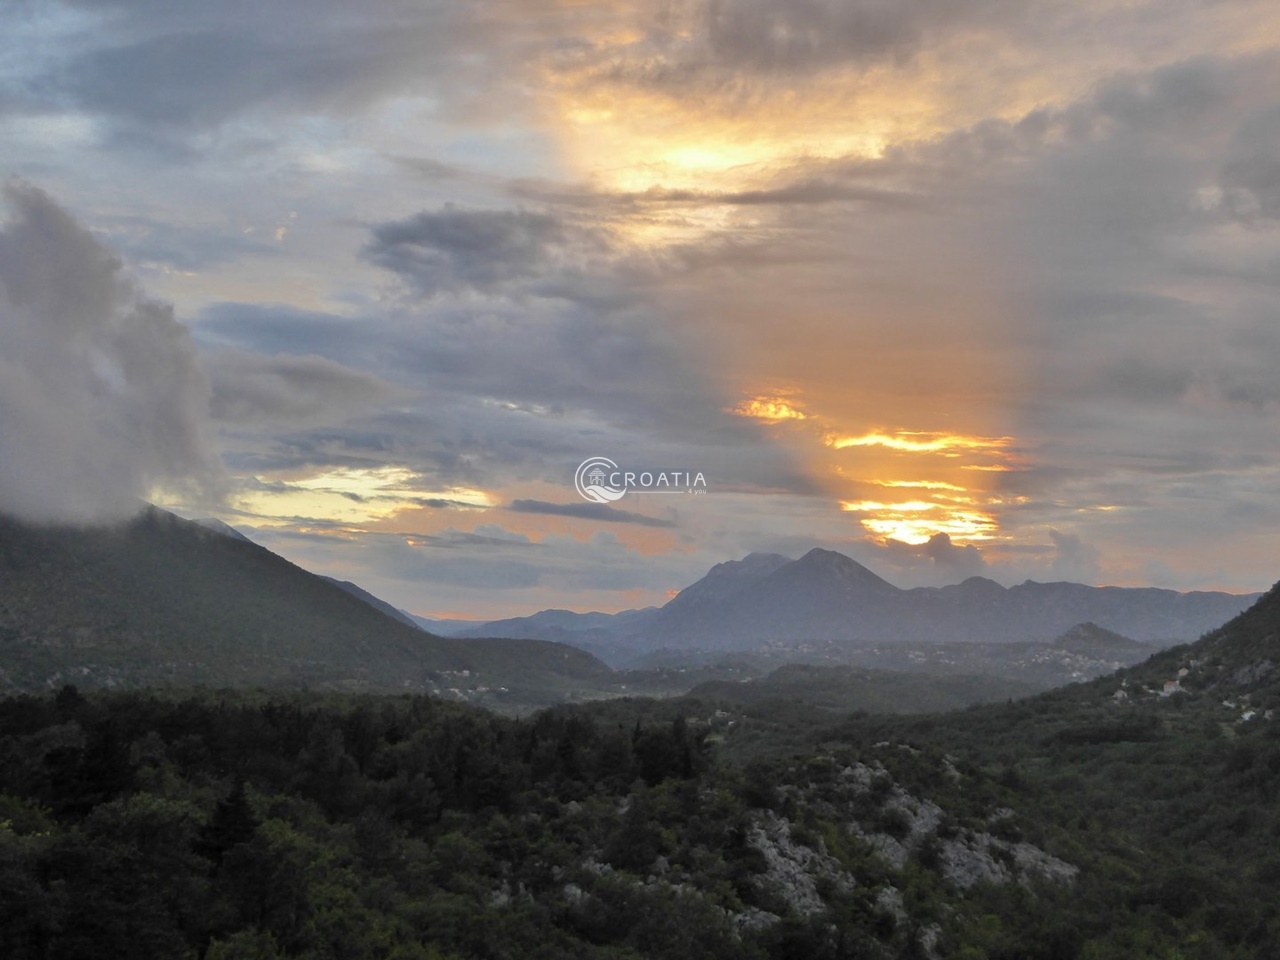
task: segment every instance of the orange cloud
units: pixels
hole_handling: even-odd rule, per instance
[[[767,423],[776,423],[788,420],[807,420],[809,415],[787,400],[777,396],[757,396],[742,402],[732,409],[731,412]]]
[[[882,481],[878,480],[873,482],[880,486],[892,488],[902,488],[936,490],[945,490],[957,492],[966,492],[966,488],[954,484],[941,481],[924,481],[920,480],[912,481],[895,480],[891,481]]]
[[[861,525],[873,534],[911,544],[922,544],[938,533],[947,533],[954,541],[984,541],[994,539],[1000,526],[994,516],[976,509],[958,509],[949,504],[924,501],[911,501],[899,503],[885,503],[873,501],[842,501],[841,506],[844,511],[868,515],[860,517]]]
[[[916,431],[900,431],[894,434],[874,432],[854,437],[828,436],[825,441],[827,445],[837,449],[857,447],[877,446],[904,452],[939,452],[949,456],[963,450],[993,450],[1008,446],[1014,439],[1010,437],[979,437]]]

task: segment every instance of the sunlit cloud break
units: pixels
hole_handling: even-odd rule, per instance
[[[873,481],[876,485],[891,488],[941,490],[963,493],[967,492],[966,488],[953,484],[941,481],[926,481],[922,480],[910,481]]]
[[[395,465],[362,468],[333,468],[312,476],[290,480],[255,480],[256,487],[244,491],[237,499],[238,509],[264,520],[306,518],[339,523],[367,523],[390,517],[418,506],[444,504],[457,508],[485,509],[496,503],[486,491],[460,487],[428,488],[414,471]]]
[[[731,410],[736,414],[769,423],[777,423],[789,420],[806,420],[809,416],[786,398],[775,396],[758,396],[744,401]]]
[[[980,437],[921,431],[901,431],[893,434],[874,432],[854,437],[842,437],[831,435],[825,439],[826,444],[835,449],[877,446],[904,452],[938,452],[951,455],[964,450],[993,450],[1007,447],[1013,443],[1013,438],[1008,436],[996,437]]]
[[[994,539],[999,528],[995,517],[977,510],[956,510],[953,505],[923,501],[910,501],[899,503],[889,503],[874,501],[841,501],[841,508],[848,512],[873,514],[859,518],[863,527],[878,536],[914,545],[924,544],[937,534],[944,533],[956,541],[985,541]]]

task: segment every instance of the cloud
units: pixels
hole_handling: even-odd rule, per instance
[[[918,49],[925,34],[937,31],[985,6],[991,12],[1002,3],[925,2],[905,4],[887,0],[804,0],[782,4],[767,0],[709,0],[698,12],[705,25],[705,56],[719,66],[781,72],[816,70],[834,63],[853,61],[868,64],[887,58],[909,57]]]
[[[420,213],[404,220],[376,225],[365,254],[372,262],[393,271],[408,279],[420,292],[429,295],[442,291],[455,292],[466,288],[486,289],[535,276],[551,263],[553,249],[565,242],[564,230],[556,217],[524,211],[463,210],[447,204],[442,210]]]
[[[1220,180],[1227,193],[1226,198],[1233,212],[1249,219],[1257,216],[1273,218],[1280,217],[1280,105],[1272,104],[1259,108],[1249,115],[1233,136],[1229,152],[1223,164]]]
[[[451,529],[432,534],[394,534],[370,532],[356,538],[319,529],[303,532],[264,527],[254,528],[237,523],[267,548],[279,550],[310,569],[337,571],[399,607],[417,612],[464,610],[489,618],[530,614],[558,602],[582,608],[619,607],[660,603],[666,591],[691,584],[724,556],[681,553],[670,563],[655,563],[655,557],[626,545],[607,531],[599,531],[585,541],[568,536],[549,535],[536,542],[495,525],[482,525],[470,534]]]
[[[971,544],[963,546],[956,546],[947,533],[937,533],[925,545],[925,554],[935,566],[946,571],[949,576],[954,576],[958,579],[975,575],[984,569],[985,563],[978,548]]]
[[[891,0],[797,0],[783,4],[769,0],[688,0],[664,5],[660,13],[653,4],[641,2],[618,6],[621,21],[629,27],[621,41],[608,37],[591,51],[599,60],[593,80],[608,79],[676,92],[697,90],[745,99],[744,79],[752,77],[794,79],[834,68],[853,67],[866,71],[883,64],[907,65],[927,44],[951,33],[1001,25],[1013,5],[999,0],[983,3],[928,0],[902,4]],[[573,63],[590,55],[577,51]]]
[[[409,394],[374,375],[351,369],[321,356],[263,355],[234,350],[221,350],[205,357],[213,388],[211,411],[214,418],[223,423],[244,426],[297,428],[340,423],[371,412],[378,406]]]
[[[460,488],[542,504],[565,494],[573,467],[588,455],[706,468],[715,495],[682,507],[676,534],[612,523],[619,537],[695,544],[708,564],[756,547],[755,533],[859,537],[858,517],[831,515],[839,499],[886,501],[880,481],[946,481],[1000,520],[999,536],[983,545],[989,576],[1051,575],[1050,526],[1092,545],[1105,576],[1140,568],[1142,551],[1162,556],[1183,581],[1213,566],[1181,559],[1213,550],[1238,584],[1274,562],[1259,545],[1275,519],[1260,507],[1280,481],[1278,275],[1280,268],[1276,9],[1258,1],[1169,3],[837,0],[624,0],[598,5],[532,0],[467,4],[282,0],[253,8],[143,0],[0,5],[0,34],[14,39],[0,85],[0,139],[11,167],[64,188],[149,286],[194,317],[230,467],[276,480],[393,463],[421,480],[417,504],[466,506]],[[888,445],[829,448],[813,442],[821,423],[840,436],[944,434],[1016,438],[988,474]],[[882,562],[923,583],[966,571],[973,549],[956,540],[912,546]],[[724,412],[757,397],[793,397],[809,418],[753,422]],[[642,578],[644,566],[610,567],[562,547],[599,576]],[[459,510],[409,511],[423,525],[477,520]],[[567,526],[517,510],[504,516],[530,532]],[[1066,545],[1062,562],[1088,572],[1088,557]],[[689,555],[670,553],[654,564],[670,572]]]
[[[671,528],[676,526],[674,521],[649,516],[615,508],[604,504],[584,503],[560,504],[528,499],[515,499],[507,508],[516,512],[572,517],[596,521],[615,523],[630,523],[663,528]]]
[[[210,387],[186,330],[168,306],[146,298],[124,275],[120,261],[41,190],[16,181],[3,190],[13,215],[0,234],[0,510],[31,519],[85,522],[129,516],[158,487],[183,490],[192,497],[211,497],[222,487],[223,475],[208,440]]]
[[[1078,535],[1051,529],[1049,533],[1056,551],[1052,563],[1052,574],[1060,580],[1090,584],[1097,584],[1101,576],[1101,553],[1097,548],[1087,543]]]
[[[286,2],[261,11],[250,21],[217,4],[179,8],[169,4],[124,0],[94,7],[115,7],[98,44],[82,44],[36,88],[71,101],[86,110],[165,132],[222,123],[246,111],[265,108],[273,112],[291,109],[345,112],[367,104],[394,91],[420,86],[423,92],[439,91],[469,72],[466,58],[456,54],[478,30],[474,19],[435,3],[411,10],[393,0],[378,4],[384,17],[353,18],[344,5],[323,1],[305,5]]]
[[[947,533],[936,533],[926,543],[914,544],[891,538],[878,541],[870,539],[831,543],[828,548],[837,550],[855,558],[899,587],[940,586],[957,583],[973,576],[1003,577],[1004,571],[992,570],[980,549],[973,544],[955,545]]]

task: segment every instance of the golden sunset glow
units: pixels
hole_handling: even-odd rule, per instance
[[[855,512],[884,511],[893,511],[903,513],[918,513],[937,509],[941,506],[936,503],[925,501],[909,501],[897,503],[890,503],[874,501],[842,501],[841,505],[844,510]]]
[[[902,431],[894,434],[876,432],[854,437],[829,436],[826,440],[827,445],[837,449],[845,449],[853,447],[882,447],[902,452],[925,453],[937,452],[946,455],[956,455],[961,451],[984,450],[998,450],[1012,443],[1012,437],[976,437],[927,432]]]
[[[788,420],[806,420],[809,416],[784,398],[776,396],[759,396],[742,402],[732,410],[736,414],[769,423],[776,423]]]
[[[832,470],[839,478],[834,488],[841,511],[855,515],[864,536],[874,540],[891,540],[919,546],[941,532],[960,544],[992,540],[999,532],[998,510],[1004,501],[986,492],[987,484],[980,474],[967,483],[958,471],[974,459],[1013,461],[1014,437],[938,431],[874,430],[854,435],[834,429],[837,419],[815,406],[807,395],[803,409],[793,387],[755,393],[732,409],[733,413],[770,425],[791,421],[798,425],[787,437],[822,469]],[[870,493],[871,488],[915,494],[914,498],[895,501],[889,496],[839,496],[852,487]],[[912,462],[911,472],[903,475],[904,454]],[[843,462],[831,462],[831,451],[840,451]]]
[[[493,506],[494,500],[484,491],[470,488],[422,489],[416,473],[403,467],[389,465],[369,468],[334,468],[319,474],[286,480],[258,480],[257,488],[244,491],[237,499],[238,508],[267,519],[286,520],[301,518],[339,523],[372,523],[415,508],[425,501],[447,501],[456,507],[481,509]]]
[[[938,490],[944,490],[965,493],[965,488],[954,484],[941,481],[909,481],[895,480],[893,481],[873,481],[878,485],[891,488]]]
[[[976,510],[956,509],[953,505],[926,501],[910,501],[898,503],[871,501],[841,501],[841,507],[845,511],[862,515],[858,519],[868,531],[879,536],[914,545],[927,543],[933,535],[944,533],[958,542],[994,540],[999,525],[993,515]]]
[[[809,138],[789,137],[782,129],[772,132],[733,123],[708,123],[706,117],[686,114],[681,106],[634,97],[613,110],[586,111],[571,110],[566,113],[566,143],[572,147],[575,164],[593,176],[604,189],[639,195],[655,189],[708,193],[747,190],[764,185],[779,166],[801,158],[875,157],[885,147],[885,136],[877,130],[822,135],[817,128],[826,125],[812,117],[815,128]],[[650,113],[650,123],[667,128],[658,135],[640,119]],[[786,127],[805,118],[794,115],[778,125]]]
[[[993,518],[985,514],[969,513],[925,520],[902,516],[886,516],[864,519],[863,524],[868,530],[887,538],[914,545],[926,544],[932,537],[940,533],[946,534],[956,542],[993,540],[997,526]]]

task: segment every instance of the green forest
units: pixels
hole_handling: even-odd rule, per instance
[[[1239,958],[1264,956],[1280,940],[1279,855],[1280,727],[1259,716],[1243,721],[1210,690],[1116,704],[1118,682],[1135,691],[1185,656],[1185,648],[1120,675],[1017,702],[924,716],[822,715],[790,704],[627,700],[551,709],[517,720],[429,697],[282,693],[81,693],[74,688],[0,701],[0,955],[9,958],[514,958]]]

